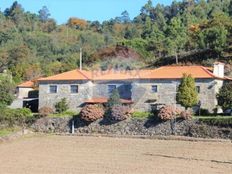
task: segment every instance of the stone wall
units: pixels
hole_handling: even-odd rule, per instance
[[[176,104],[176,96],[178,87],[180,83],[180,80],[170,80],[166,79],[168,80],[138,80],[133,82],[132,85],[132,99],[134,102],[134,108],[135,110],[144,111],[148,111],[152,109],[152,107],[161,106],[165,104],[166,105],[171,105]],[[201,107],[205,109],[208,109],[212,113],[217,104],[216,99],[216,90],[214,89],[218,88],[217,84],[214,79],[196,79],[196,86],[200,86],[200,92],[198,96],[200,101],[201,101]],[[157,93],[153,93],[151,86],[153,85],[157,85],[158,89]],[[178,108],[181,105],[177,105]]]
[[[53,108],[54,108],[55,103],[59,102],[62,98],[66,98],[69,106],[70,110],[76,111],[80,110],[81,107],[85,100],[92,98],[93,93],[92,82],[90,81],[48,81],[46,82],[40,82],[39,87],[39,108],[46,106]],[[57,85],[57,93],[50,93],[49,90],[49,86],[51,85]],[[78,93],[71,93],[70,86],[73,85],[78,85]]]
[[[113,81],[59,81],[40,82],[39,87],[39,108],[44,106],[48,106],[53,108],[55,104],[63,98],[66,98],[69,104],[70,109],[75,111],[80,110],[81,106],[83,105],[85,100],[95,97],[104,97],[108,98],[110,94],[109,95],[108,88],[109,84],[116,85],[121,97],[125,99],[130,99],[134,102],[133,107],[135,110],[144,111],[149,111],[153,108],[157,107],[164,105],[171,105],[176,104],[176,96],[178,85],[180,84],[180,80],[170,80],[153,80]],[[212,113],[217,104],[216,95],[222,83],[220,81],[212,79],[196,79],[196,85],[200,87],[199,99],[200,99],[202,108],[207,109]],[[70,91],[70,85],[75,85],[79,85],[79,92],[73,95]],[[57,93],[53,94],[49,92],[49,85],[57,85],[58,89]],[[152,90],[152,85],[158,85],[158,92],[153,94]],[[181,107],[178,104],[177,107]]]
[[[161,135],[172,135],[172,131],[170,121],[163,122],[153,119],[129,119],[124,121],[118,122],[112,122],[105,119],[101,119],[95,122],[89,124],[83,121],[78,117],[74,119],[75,123],[75,134],[98,134],[121,135],[144,135],[148,136]],[[212,126],[201,124],[196,121],[192,120],[188,121],[189,120],[177,120],[175,129],[176,135],[196,137],[211,138],[227,138],[232,139],[232,129],[229,127],[220,127]],[[71,126],[72,118],[42,118],[32,125],[32,128],[36,131],[50,133],[71,133]]]
[[[108,85],[116,85],[117,89],[119,92],[121,98],[126,99],[131,99],[131,81],[126,81],[126,80],[124,81],[95,81],[93,87],[93,97],[104,97],[109,98],[110,95],[108,91]]]

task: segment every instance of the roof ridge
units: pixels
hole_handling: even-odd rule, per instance
[[[77,71],[81,73],[83,76],[89,80],[91,80],[89,77],[82,72],[84,70],[78,70],[77,68]],[[88,70],[87,72],[89,72]]]

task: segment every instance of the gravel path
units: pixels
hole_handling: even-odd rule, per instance
[[[18,139],[14,141],[0,144],[0,173],[7,174],[80,174],[136,174],[165,173],[169,174],[173,173],[182,174],[194,173],[199,174],[215,173],[230,174],[232,171],[232,144],[228,142],[197,142],[166,140],[133,139],[121,138],[93,137],[63,136],[39,136],[37,135]]]

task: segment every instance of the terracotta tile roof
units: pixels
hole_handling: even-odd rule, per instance
[[[55,80],[53,81],[60,80],[89,80],[91,77],[91,72],[83,70],[81,71],[77,69],[70,71],[55,75],[43,78],[38,79],[38,81],[51,81]]]
[[[102,103],[100,104],[104,103],[107,103],[108,99],[106,98],[102,98],[104,97],[100,98],[94,98],[86,100],[85,103],[92,104],[97,104]],[[120,99],[121,103],[126,104],[131,104],[134,102],[130,101],[132,100]]]
[[[178,79],[182,78],[184,73],[193,75],[192,76],[192,77],[197,78],[213,78],[222,79],[222,78],[217,77],[212,73],[212,69],[208,67],[198,66],[166,66],[155,69],[149,69],[137,70],[125,71],[127,70],[121,71],[112,70],[102,71],[96,71],[74,70],[63,73],[56,75],[44,78],[41,78],[37,81],[41,81],[72,80],[123,80],[144,79]],[[226,79],[226,77],[224,78],[223,79]]]
[[[34,81],[27,81],[22,83],[18,85],[16,86],[18,87],[31,88],[33,88],[35,84],[34,85]]]

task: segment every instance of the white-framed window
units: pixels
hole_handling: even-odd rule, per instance
[[[73,93],[78,93],[79,91],[78,92],[79,88],[78,90],[78,85],[71,85],[70,88],[70,92]]]
[[[49,92],[52,93],[57,93],[57,85],[50,85],[49,88]]]
[[[158,86],[156,85],[152,85],[151,88],[152,93],[157,93],[158,91]]]
[[[108,92],[110,95],[113,91],[114,90],[118,87],[115,85],[108,85]]]

